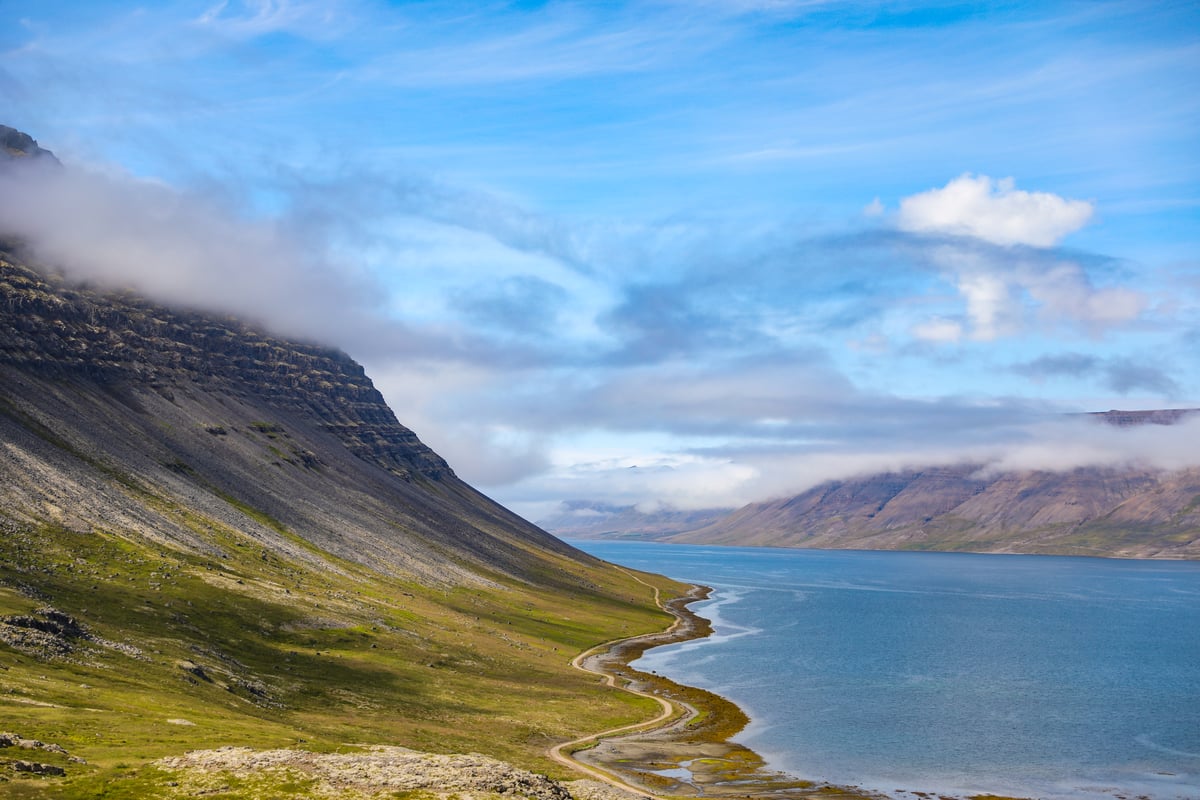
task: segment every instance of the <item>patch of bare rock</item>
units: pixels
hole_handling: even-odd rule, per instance
[[[157,767],[178,773],[174,782],[178,797],[202,795],[229,778],[284,783],[311,782],[306,791],[313,798],[362,798],[393,797],[398,792],[420,792],[432,799],[454,796],[466,800],[637,800],[638,796],[591,781],[560,782],[481,755],[444,755],[423,753],[400,747],[372,746],[363,752],[327,754],[288,749],[262,750],[230,746],[212,750],[194,751],[155,762]]]
[[[27,615],[13,615],[0,617],[0,641],[21,652],[42,660],[52,660],[56,659],[78,661],[73,655],[81,650],[87,653],[87,643],[115,650],[130,657],[144,660],[145,656],[139,649],[128,644],[110,641],[95,635],[72,616],[47,606]]]
[[[11,748],[20,751],[40,751],[66,757],[69,762],[82,764],[87,763],[82,759],[70,756],[60,745],[25,738],[13,732],[1,732],[0,737],[0,752],[7,751]],[[0,768],[6,768],[16,772],[21,772],[50,777],[59,777],[66,774],[65,769],[57,765],[26,759],[8,759],[0,758]]]

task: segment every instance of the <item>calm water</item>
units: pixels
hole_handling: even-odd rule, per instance
[[[1060,799],[1144,794],[1154,798],[1200,798],[1200,563],[1087,559],[1065,557],[787,550],[575,541],[576,545],[609,561],[715,587],[715,599],[692,607],[715,622],[714,638],[651,650],[637,665],[719,693],[741,705],[755,722],[738,740],[759,751],[775,766],[803,777],[882,789],[928,790],[959,794],[980,790]]]

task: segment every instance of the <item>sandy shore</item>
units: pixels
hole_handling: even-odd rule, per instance
[[[733,703],[713,693],[675,683],[660,676],[642,672],[628,666],[650,648],[709,636],[712,630],[710,622],[692,612],[687,606],[709,596],[709,588],[696,586],[686,595],[659,604],[677,619],[668,631],[617,641],[581,654],[574,662],[578,668],[600,675],[608,684],[658,700],[663,710],[655,719],[567,743],[555,749],[562,760],[575,761],[593,776],[606,775],[625,788],[656,796],[771,799],[794,798],[840,798],[875,799],[883,797],[854,787],[840,787],[803,781],[768,769],[760,755],[729,740],[747,725],[750,719]]]

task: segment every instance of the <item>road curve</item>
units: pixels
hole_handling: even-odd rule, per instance
[[[654,700],[662,707],[660,713],[651,720],[631,724],[589,735],[553,746],[548,752],[549,756],[557,762],[615,787],[657,800],[663,799],[642,788],[630,784],[616,775],[576,760],[569,752],[593,741],[628,732],[649,730],[659,727],[691,710],[683,705],[661,697],[626,686],[619,686],[615,675],[590,669],[583,664],[590,656],[621,642],[630,641],[649,636],[656,637],[672,633],[683,624],[683,618],[661,602],[660,589],[627,570],[622,570],[636,581],[653,590],[655,604],[676,617],[667,631],[613,640],[600,644],[581,653],[572,659],[571,666],[581,671],[602,677],[607,686],[621,689],[632,694]]]

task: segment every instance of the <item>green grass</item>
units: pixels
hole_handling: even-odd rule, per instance
[[[557,568],[583,573],[597,586],[570,596],[492,575],[493,585],[425,587],[326,557],[343,572],[321,571],[267,552],[236,530],[185,511],[183,518],[226,552],[224,557],[178,550],[111,532],[81,534],[49,525],[0,537],[0,615],[28,614],[48,604],[75,617],[97,637],[138,648],[138,657],[86,642],[67,660],[45,661],[0,643],[0,728],[62,746],[86,766],[40,750],[20,756],[65,767],[66,778],[41,778],[1,769],[0,796],[40,798],[140,797],[162,790],[166,776],[149,765],[163,756],[226,745],[334,750],[352,744],[392,744],[436,752],[478,752],[561,777],[568,775],[544,755],[551,743],[654,716],[654,702],[610,689],[568,666],[571,656],[601,641],[664,628],[670,619],[652,607],[648,590],[617,569],[584,568],[563,558]],[[220,797],[259,797],[255,786],[232,786]],[[242,513],[279,530],[279,522],[232,501]]]

